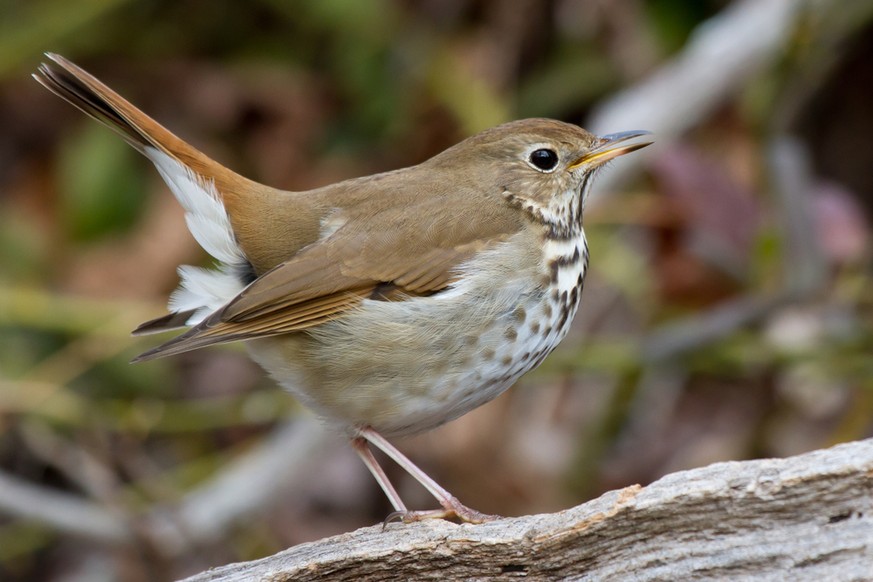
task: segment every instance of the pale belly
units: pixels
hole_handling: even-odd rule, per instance
[[[538,366],[566,335],[578,306],[585,263],[581,260],[561,266],[560,276],[548,281],[548,268],[540,261],[539,274],[507,271],[497,287],[493,281],[475,280],[443,293],[396,302],[368,301],[342,318],[301,333],[249,341],[252,355],[276,380],[318,414],[347,429],[368,425],[386,436],[410,434],[431,429],[460,416],[498,396],[526,372]]]

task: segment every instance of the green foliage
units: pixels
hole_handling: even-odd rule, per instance
[[[121,6],[130,2],[129,0],[0,0],[0,13],[3,17],[0,21],[0,80],[17,71],[31,56],[47,50],[52,50],[53,46],[73,36],[77,30],[98,24],[105,16]],[[75,42],[83,46],[89,45],[80,38]]]
[[[652,27],[657,33],[660,41],[666,50],[673,53],[684,45],[695,26],[700,22],[712,16],[729,3],[722,0],[695,0],[690,2],[686,0],[647,0],[644,5]]]
[[[61,151],[58,167],[58,187],[60,194],[60,214],[65,229],[75,241],[90,241],[113,233],[126,232],[141,214],[145,199],[145,182],[142,174],[143,162],[132,148],[119,146],[118,136],[113,132],[95,123],[83,123],[78,131],[68,138]]]

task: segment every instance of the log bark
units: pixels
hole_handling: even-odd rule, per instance
[[[670,474],[644,488],[637,485],[604,494],[597,499],[558,513],[501,519],[481,525],[455,524],[436,519],[414,524],[379,525],[297,546],[260,560],[216,568],[188,578],[186,582],[349,580],[436,580],[459,579],[486,580],[689,580],[723,579],[786,580],[873,580],[873,442],[872,438],[790,458],[718,463],[707,467]]]

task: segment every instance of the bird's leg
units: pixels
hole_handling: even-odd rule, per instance
[[[456,518],[462,521],[472,523],[481,523],[499,518],[499,516],[485,514],[465,506],[454,496],[436,482],[372,428],[366,427],[358,430],[358,437],[354,442],[363,441],[368,442],[386,454],[430,492],[443,508],[442,510],[424,511],[409,511],[405,507],[365,443],[354,445],[396,509],[396,513],[389,516],[389,520],[396,517],[408,522],[431,518]],[[361,451],[360,446],[365,447],[367,456]]]
[[[397,514],[407,514],[408,510],[370,449],[366,439],[362,437],[355,437],[351,441],[353,447],[360,457],[390,501]]]

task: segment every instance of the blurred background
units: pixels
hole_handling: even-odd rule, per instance
[[[0,580],[168,580],[382,521],[391,508],[355,454],[267,378],[238,345],[215,348],[136,366],[127,361],[162,339],[129,337],[139,322],[162,315],[180,263],[210,264],[185,228],[181,210],[150,165],[116,136],[40,87],[30,76],[47,51],[59,52],[89,70],[176,133],[236,171],[275,186],[300,190],[419,162],[479,130],[521,117],[555,117],[601,133],[647,128],[658,134],[655,146],[617,161],[601,176],[586,221],[592,260],[580,311],[570,335],[543,366],[495,401],[432,433],[395,443],[465,503],[485,512],[514,515],[561,510],[617,488],[718,461],[785,456],[873,435],[873,290],[870,229],[873,205],[873,2],[825,0],[378,0],[366,1],[0,0]],[[392,464],[385,464],[411,508],[431,508],[434,501]]]

